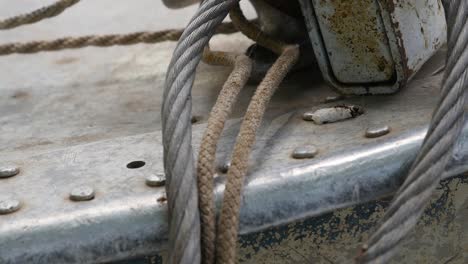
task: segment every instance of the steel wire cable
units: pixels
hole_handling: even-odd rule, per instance
[[[197,183],[194,165],[193,150],[191,144],[191,90],[195,75],[196,68],[201,58],[202,52],[217,27],[227,15],[229,11],[238,0],[207,0],[202,3],[194,16],[184,31],[175,49],[167,71],[161,116],[162,120],[164,155],[164,163],[167,180],[166,189],[168,198],[169,222],[169,263],[200,263],[200,220],[199,216]]]
[[[466,118],[466,110],[468,99],[468,23],[467,25],[468,9],[466,0],[443,1],[446,14],[448,47],[446,67],[442,83],[441,95],[423,144],[412,166],[408,175],[385,214],[383,222],[369,240],[367,244],[363,246],[361,254],[357,260],[361,263],[386,263],[396,252],[396,247],[414,226],[431,198],[431,194],[438,184],[448,161],[451,157],[453,147],[460,133]]]

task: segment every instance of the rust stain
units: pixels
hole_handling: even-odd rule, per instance
[[[381,54],[380,47],[380,42],[384,43],[388,43],[385,34],[382,33],[378,27],[377,17],[367,10],[375,5],[374,0],[363,0],[358,4],[354,1],[333,0],[329,1],[322,0],[321,5],[330,4],[334,7],[334,12],[331,16],[323,15],[321,16],[328,21],[330,26],[333,31],[337,33],[337,40],[345,49],[350,49],[356,63],[364,65],[371,63],[377,66],[377,70],[384,72],[390,77],[393,73],[393,62],[388,60]]]
[[[398,30],[400,27],[399,23],[393,19],[390,19],[390,23],[392,24],[392,28],[394,29],[394,35],[395,33],[397,47],[401,57],[401,65],[403,73],[403,78],[401,78],[400,84],[401,86],[405,86],[407,82],[407,80],[412,74],[413,76],[414,71],[408,67],[408,57],[405,50],[403,46],[403,38],[402,34],[400,30]],[[388,10],[386,10],[389,14],[394,13],[394,12],[397,7],[402,7],[402,3],[398,1],[394,2],[394,0],[386,0],[388,1],[383,1],[387,3],[388,4],[382,6]]]

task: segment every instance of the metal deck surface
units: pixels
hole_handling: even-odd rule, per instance
[[[164,249],[167,232],[165,196],[163,187],[152,188],[145,185],[147,175],[163,172],[160,124],[160,110],[165,72],[175,43],[168,42],[154,45],[137,45],[129,47],[94,48],[27,55],[0,56],[0,164],[17,164],[22,172],[14,177],[0,180],[0,195],[14,196],[24,204],[19,211],[9,215],[0,215],[0,263],[52,262],[69,263],[105,262],[152,255]],[[352,97],[330,103],[324,102],[326,97],[336,95],[324,82],[317,67],[293,74],[283,83],[271,102],[251,158],[251,165],[244,194],[241,215],[241,231],[245,243],[249,235],[262,230],[320,215],[387,196],[396,190],[405,169],[421,143],[435,103],[442,75],[439,70],[444,58],[443,52],[432,59],[404,90],[392,96]],[[0,33],[0,42],[50,39],[66,35],[106,34],[184,26],[194,8],[168,12],[158,1],[107,1],[84,1],[58,17],[33,25]],[[209,66],[201,63],[193,91],[193,112],[198,121],[194,126],[193,135],[196,150],[204,129],[207,116],[228,73],[228,68]],[[366,113],[354,119],[332,124],[318,125],[302,120],[303,112],[338,104],[362,105]],[[251,85],[244,90],[223,135],[217,162],[221,166],[228,161],[244,110],[255,87]],[[468,123],[452,158],[445,179],[468,172]],[[243,51],[252,43],[238,33],[228,36],[215,36],[212,49]],[[76,203],[68,200],[69,191],[78,185],[90,185],[96,190],[96,197],[93,201]],[[27,1],[15,1],[15,4],[0,3],[0,16],[5,17],[52,1],[31,4]],[[314,144],[320,151],[314,159],[297,160],[290,158],[294,148],[306,144]],[[364,136],[366,128],[382,126],[391,126],[390,134],[372,140]],[[465,215],[468,196],[459,194],[456,207]],[[224,175],[220,172],[217,181],[217,202],[222,194]],[[129,169],[125,166],[132,161],[144,161],[146,165],[139,169]],[[453,241],[468,241],[463,236],[468,224],[463,224],[457,230],[463,237]],[[244,249],[245,260],[253,253]],[[463,176],[459,184],[467,186]]]

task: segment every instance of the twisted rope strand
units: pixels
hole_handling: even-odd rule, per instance
[[[259,127],[269,101],[281,82],[297,60],[299,56],[299,50],[298,46],[292,45],[284,48],[283,52],[269,70],[253,96],[248,108],[240,129],[233,151],[231,165],[228,172],[227,180],[218,228],[218,232],[217,243],[218,247],[217,254],[217,263],[221,263],[232,264],[237,263],[237,242],[239,223],[239,214],[241,198],[241,192],[248,166],[249,156],[255,141],[257,131]]]
[[[202,3],[194,16],[182,34],[173,54],[167,73],[161,114],[162,120],[164,155],[164,163],[167,180],[166,189],[168,197],[169,225],[169,251],[168,262],[173,264],[200,263],[201,254],[200,249],[200,220],[198,208],[198,193],[194,167],[193,152],[191,145],[191,89],[193,84],[196,68],[201,58],[203,49],[231,8],[239,0],[207,0]]]
[[[227,118],[230,113],[239,93],[248,81],[252,68],[252,62],[250,58],[244,55],[236,55],[228,53],[211,51],[207,48],[204,53],[204,61],[210,64],[228,66],[234,66],[232,71],[219,94],[216,102],[211,111],[203,137],[200,146],[197,169],[199,196],[199,205],[201,218],[202,248],[202,263],[207,264],[213,264],[215,260],[216,217],[215,214],[214,191],[214,186],[213,182],[215,171],[215,161],[217,144],[223,130]]]
[[[131,45],[141,43],[157,43],[167,41],[177,41],[181,36],[184,30],[182,29],[173,29],[169,30],[148,32],[136,32],[128,34],[97,35],[93,35],[78,37],[67,37],[49,41],[34,41],[23,43],[9,43],[0,45],[0,55],[7,55],[16,53],[21,54],[27,54],[45,51],[56,51],[66,49],[76,49],[90,46],[101,47],[106,47],[118,45]],[[237,32],[237,30],[230,21],[229,22],[221,24],[216,30],[216,34],[229,34]]]
[[[433,115],[427,135],[407,178],[397,193],[394,200],[388,209],[384,217],[384,221],[362,249],[362,253],[357,260],[361,263],[386,263],[395,253],[397,245],[408,233],[416,223],[430,199],[433,191],[438,184],[445,167],[451,156],[453,146],[457,139],[463,126],[466,114],[465,109],[468,99],[468,53],[466,47],[468,47],[467,15],[466,0],[444,1],[448,30],[448,48],[446,70],[444,74],[440,100]]]
[[[28,24],[31,24],[40,21],[44,19],[53,17],[58,15],[71,6],[79,2],[81,0],[60,0],[50,5],[40,8],[29,13],[23,14],[2,20],[0,20],[0,30],[10,29],[13,28]]]

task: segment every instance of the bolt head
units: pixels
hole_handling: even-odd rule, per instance
[[[375,127],[369,128],[366,130],[365,136],[368,138],[373,138],[380,137],[387,134],[391,131],[391,128],[388,126],[383,126],[379,127]]]
[[[20,171],[19,167],[15,166],[4,166],[0,167],[0,179],[3,178],[13,177],[13,176],[17,175]]]
[[[155,173],[157,174],[152,174],[147,177],[146,180],[146,185],[152,187],[160,187],[165,185],[166,179],[165,174],[163,173]]]
[[[318,150],[316,146],[312,145],[305,145],[303,146],[298,147],[293,151],[292,156],[293,158],[298,159],[302,159],[311,158],[315,157],[318,153]]]
[[[0,198],[0,215],[5,214],[9,214],[18,211],[21,207],[21,203],[19,200],[9,197],[11,198]]]
[[[88,201],[94,199],[95,195],[94,189],[92,187],[88,186],[80,186],[75,188],[71,191],[69,196],[70,200],[75,201]]]

